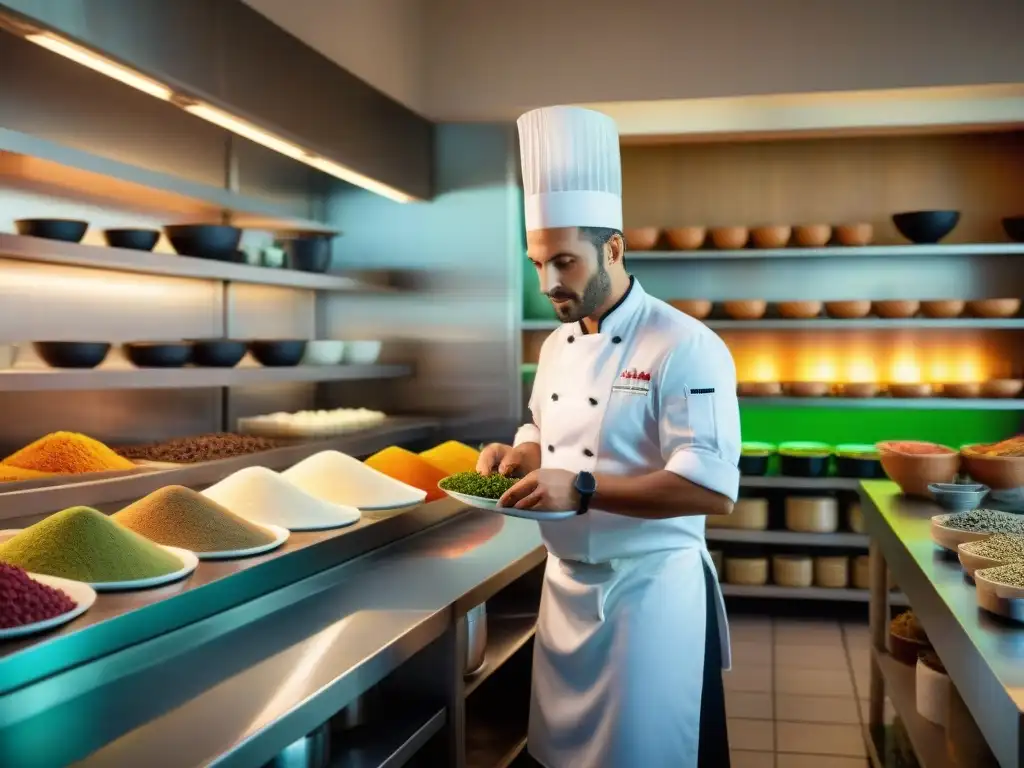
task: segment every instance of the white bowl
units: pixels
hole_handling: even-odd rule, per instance
[[[382,346],[382,342],[378,341],[350,341],[345,343],[344,356],[345,362],[350,364],[365,365],[370,365],[376,363],[381,353]]]
[[[315,340],[307,342],[302,364],[327,366],[340,364],[345,350],[345,342],[334,340]]]

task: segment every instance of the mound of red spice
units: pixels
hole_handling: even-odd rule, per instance
[[[76,607],[76,603],[62,591],[32,580],[23,569],[0,562],[0,629],[8,629],[44,621],[71,611]]]

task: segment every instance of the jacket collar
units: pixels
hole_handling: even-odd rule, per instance
[[[597,334],[620,334],[628,328],[633,318],[643,305],[646,295],[640,283],[631,275],[628,289],[619,300],[600,317],[598,324]],[[577,325],[577,329],[582,335],[586,335],[587,331],[581,320]]]

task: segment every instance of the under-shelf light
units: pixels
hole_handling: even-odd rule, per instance
[[[26,36],[27,40],[93,70],[160,99],[168,101],[172,98],[173,92],[170,88],[156,81],[50,33],[34,33]]]
[[[266,132],[217,108],[201,103],[187,104],[184,109],[190,113],[229,131],[279,153],[306,163],[307,154],[299,147]]]
[[[318,157],[308,156],[302,161],[313,167],[335,177],[397,202],[402,203],[412,202],[414,198],[390,186],[361,174],[346,166]]]

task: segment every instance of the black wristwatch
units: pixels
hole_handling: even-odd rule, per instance
[[[596,479],[592,473],[584,471],[580,471],[576,476],[574,483],[574,487],[580,497],[580,501],[577,511],[578,516],[584,514],[588,511],[591,499],[595,493],[597,489]]]

